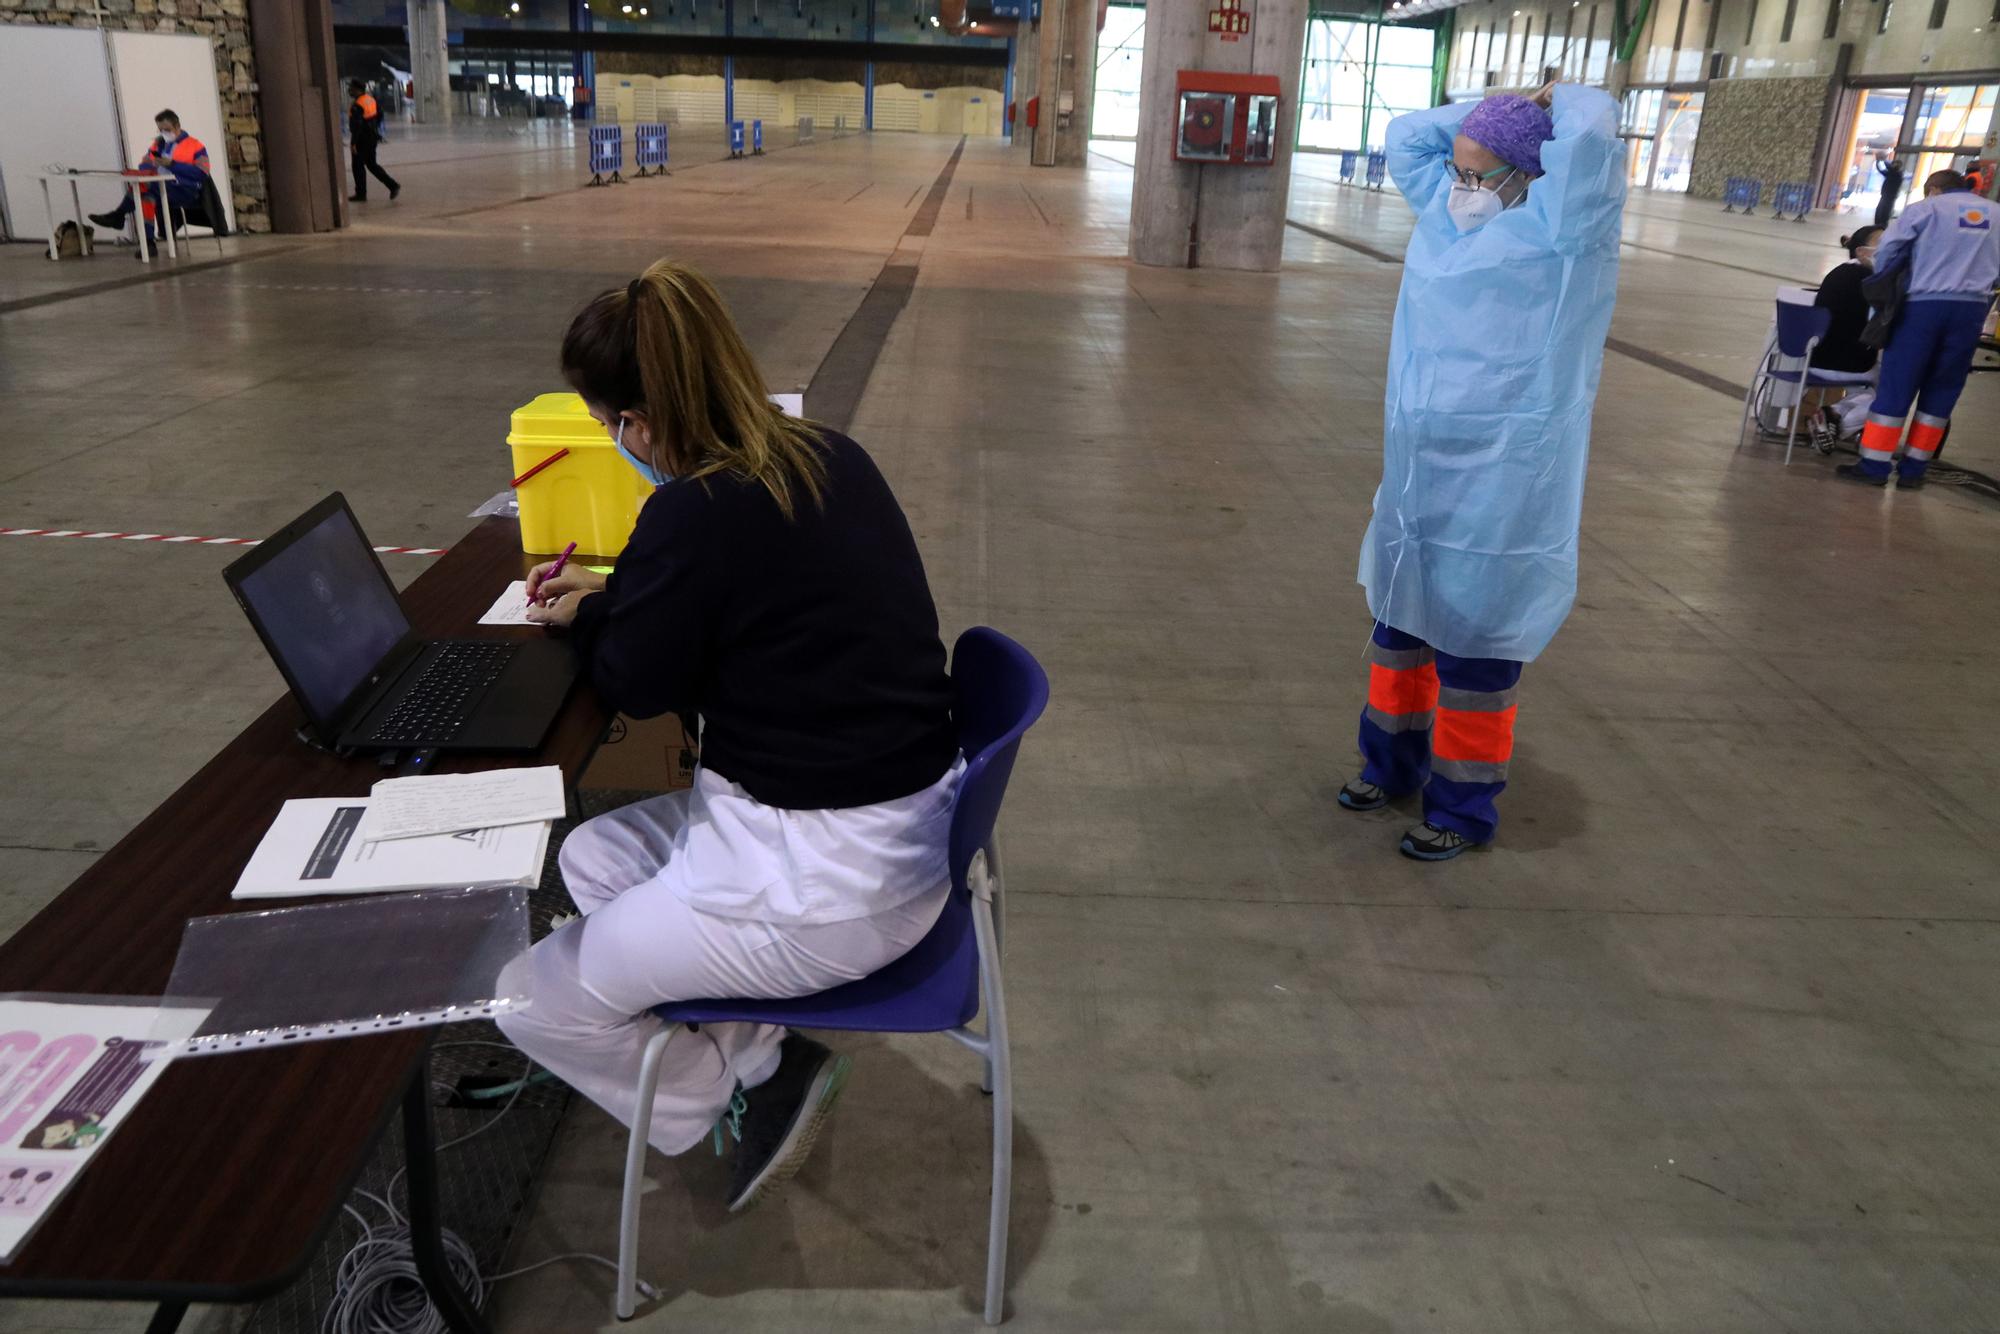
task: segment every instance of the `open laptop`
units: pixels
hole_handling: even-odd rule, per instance
[[[538,748],[575,681],[575,667],[567,645],[546,639],[422,640],[415,635],[393,586],[342,494],[335,492],[231,565],[223,575],[323,744],[344,749],[423,748],[523,752]]]

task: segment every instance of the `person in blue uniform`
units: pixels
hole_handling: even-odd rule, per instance
[[[1880,379],[1860,438],[1860,461],[1835,468],[1843,480],[1885,487],[1894,468],[1899,489],[1918,489],[1949,425],[1951,413],[1963,390],[2000,274],[2000,211],[1993,202],[1968,192],[1960,173],[1940,170],[1925,180],[1925,198],[1903,210],[1881,238],[1873,261],[1878,278],[1908,268],[1908,294],[1882,355]]]
[[[157,136],[139,165],[141,171],[168,173],[174,178],[165,186],[170,207],[178,211],[200,210],[203,188],[212,168],[205,144],[184,131],[176,111],[164,108],[155,117]],[[91,221],[108,230],[122,231],[135,210],[130,190],[115,209],[90,215]],[[144,190],[143,218],[149,240],[157,240],[162,233],[153,185]]]

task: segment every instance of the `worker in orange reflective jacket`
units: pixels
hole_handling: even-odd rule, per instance
[[[348,88],[351,98],[348,117],[352,170],[356,189],[349,202],[367,202],[367,174],[371,173],[388,188],[391,201],[400,194],[400,184],[377,163],[376,154],[381,137],[382,114],[376,101],[360,80],[349,80]]]
[[[183,130],[178,116],[172,109],[163,109],[154,117],[158,135],[137,168],[142,171],[170,173],[174,179],[165,186],[169,205],[177,212],[201,209],[203,190],[211,170],[206,146]],[[108,230],[123,231],[134,209],[130,191],[115,209],[90,215],[91,221]],[[162,233],[156,196],[150,185],[144,193],[143,215],[149,239],[157,240]]]

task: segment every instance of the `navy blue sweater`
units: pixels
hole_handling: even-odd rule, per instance
[[[957,755],[946,655],[920,555],[906,518],[870,456],[852,440],[830,431],[824,436],[827,485],[822,508],[799,496],[794,519],[786,520],[763,485],[726,475],[670,482],[649,497],[604,592],[583,598],[570,633],[583,671],[608,705],[639,719],[671,712],[702,718],[702,767],[741,785],[757,800],[786,809],[850,808],[908,796],[939,780]]]

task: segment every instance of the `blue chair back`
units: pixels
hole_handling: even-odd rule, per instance
[[[1831,311],[1817,306],[1805,306],[1778,300],[1776,304],[1776,324],[1778,351],[1785,357],[1799,359],[1805,358],[1808,342],[1815,338],[1823,339],[1830,326]]]
[[[780,1000],[704,1000],[660,1005],[653,1013],[674,1023],[760,1022],[845,1031],[934,1032],[968,1024],[980,1008],[980,976],[968,881],[972,857],[989,844],[1022,736],[1044,711],[1050,690],[1045,672],[1025,649],[999,632],[983,627],[965,631],[955,646],[951,667],[956,696],[954,716],[967,765],[955,804],[950,840],[950,871],[954,889],[933,928],[907,953],[874,974],[814,995]]]
[[[963,891],[973,857],[990,842],[1022,736],[1044,711],[1050,694],[1046,673],[1025,648],[996,630],[977,626],[964,632],[955,644],[950,668],[955,691],[954,719],[967,766],[956,801],[950,839],[949,864],[953,885]]]

